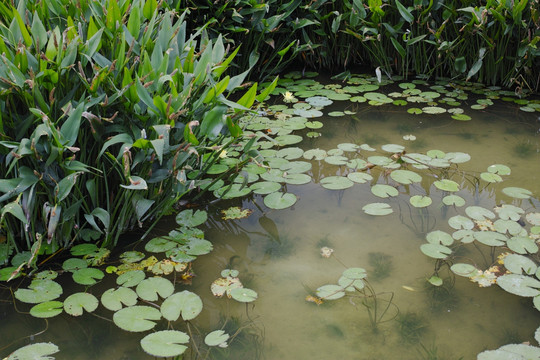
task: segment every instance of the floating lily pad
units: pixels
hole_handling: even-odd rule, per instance
[[[276,182],[266,181],[260,181],[262,182],[257,182],[251,185],[250,187],[251,189],[254,193],[264,195],[272,193],[277,191],[281,188],[281,184]]]
[[[94,295],[87,293],[80,292],[71,295],[66,298],[63,305],[65,312],[73,316],[79,316],[83,314],[83,309],[88,312],[93,312],[97,307],[99,303],[98,299]]]
[[[317,161],[324,160],[324,158],[328,156],[327,155],[326,151],[321,149],[312,149],[304,152],[303,157],[308,160],[319,160]]]
[[[134,306],[124,308],[116,312],[113,316],[113,320],[116,325],[122,329],[131,332],[143,332],[151,329],[157,324],[153,321],[161,320],[161,313],[156,307],[136,305]]]
[[[241,287],[243,288],[235,288],[230,291],[230,294],[233,299],[240,302],[247,303],[255,301],[258,297],[258,296],[257,292],[251,289],[245,288]]]
[[[432,200],[429,196],[417,195],[413,195],[409,200],[411,205],[412,205],[417,208],[423,208],[428,206],[432,204]]]
[[[390,177],[395,181],[399,183],[407,185],[410,184],[422,181],[422,177],[418,174],[409,170],[395,170],[390,173]]]
[[[136,304],[138,300],[138,295],[131,289],[123,286],[116,289],[109,289],[104,292],[101,297],[101,301],[104,307],[112,311],[117,311],[121,309],[123,305],[128,306],[132,306]]]
[[[298,174],[307,172],[312,169],[312,165],[310,162],[302,161],[290,161],[285,165],[281,166],[280,169],[288,174]]]
[[[148,301],[157,301],[159,297],[166,298],[170,296],[174,291],[174,286],[171,281],[165,278],[159,277],[152,277],[144,280],[139,283],[136,288],[136,292],[141,299]]]
[[[225,186],[219,189],[214,192],[214,195],[219,198],[228,199],[236,198],[245,196],[251,192],[250,188],[241,184],[233,184],[230,186]]]
[[[497,278],[497,284],[503,289],[508,292],[519,296],[528,297],[534,297],[540,295],[540,281],[526,275],[516,274],[506,274]]]
[[[389,158],[384,156],[369,156],[367,160],[368,162],[373,164],[374,165],[383,166],[387,166],[393,163],[392,159]]]
[[[58,352],[59,348],[55,344],[51,343],[35,343],[33,344],[27,345],[18,349],[9,355],[5,360],[30,360],[28,359],[37,360],[48,360],[55,359],[49,356]]]
[[[481,243],[488,246],[504,246],[507,240],[506,236],[500,233],[492,231],[478,231],[474,233],[474,238]]]
[[[443,279],[437,276],[433,276],[428,279],[428,281],[429,283],[435,286],[439,286],[443,285]]]
[[[506,269],[515,274],[522,274],[533,275],[537,272],[537,267],[536,263],[527,257],[522,255],[516,254],[508,254],[504,259],[504,265]]]
[[[511,174],[511,170],[508,166],[501,164],[496,164],[489,166],[487,169],[488,172],[500,175],[509,175]]]
[[[97,245],[93,244],[79,244],[74,246],[70,249],[70,253],[74,256],[83,256],[94,252],[98,250],[98,249]]]
[[[371,192],[375,195],[382,198],[386,198],[396,196],[399,194],[399,191],[395,188],[391,186],[384,184],[376,184],[371,188]]]
[[[482,220],[491,219],[495,218],[495,214],[489,210],[485,208],[478,206],[470,206],[465,209],[466,214],[472,219],[482,221]]]
[[[446,195],[442,200],[443,203],[448,206],[455,206],[460,207],[465,205],[465,200],[461,197],[457,195]]]
[[[344,270],[342,274],[342,276],[343,276],[349,279],[355,280],[359,279],[363,279],[367,277],[367,272],[365,269],[361,268],[347,268],[349,269]]]
[[[342,166],[340,165],[345,165],[347,164],[349,160],[347,157],[339,155],[331,155],[333,156],[328,156],[324,158],[324,161],[330,164],[335,165]]]
[[[459,184],[454,181],[447,179],[443,179],[441,180],[435,181],[434,184],[438,189],[445,191],[451,192],[455,192],[459,190]]]
[[[338,280],[338,285],[344,289],[345,291],[349,291],[353,292],[357,290],[361,290],[365,287],[365,283],[360,279],[351,279],[347,277],[343,276],[341,276]]]
[[[355,173],[351,173],[347,174],[347,178],[352,181],[358,183],[365,183],[369,181],[373,180],[373,177],[369,174],[362,172],[353,172]]]
[[[518,221],[521,217],[521,216],[524,212],[524,210],[516,206],[508,204],[503,204],[503,205],[495,207],[494,209],[498,214],[501,219],[505,220],[509,220]]]
[[[296,195],[289,193],[275,192],[265,196],[264,200],[264,204],[269,208],[274,209],[284,209],[292,206],[296,203],[297,199]]]
[[[73,280],[77,283],[83,285],[93,285],[95,284],[104,277],[104,273],[100,270],[96,268],[86,268],[84,269],[76,270],[72,275]]]
[[[446,112],[446,109],[445,109],[441,107],[433,106],[430,106],[422,108],[423,113],[430,114],[441,114]]]
[[[305,152],[301,149],[297,147],[288,147],[277,151],[276,156],[284,158],[288,160],[292,160],[300,158],[303,154]]]
[[[476,232],[472,230],[468,229],[462,229],[455,231],[452,235],[452,237],[456,240],[458,240],[465,244],[470,243],[471,243],[475,240],[474,236]]]
[[[124,263],[134,263],[144,259],[145,255],[145,254],[139,251],[125,251],[127,252],[123,252],[120,256],[120,260]]]
[[[352,187],[354,185],[353,181],[349,180],[347,177],[339,176],[329,176],[329,177],[322,178],[320,182],[321,186],[327,189],[334,190],[340,190]]]
[[[520,236],[516,236],[518,237],[513,237],[507,241],[507,245],[509,249],[519,254],[525,254],[529,253],[532,254],[536,254],[539,249],[535,241],[528,237]]]
[[[143,350],[150,355],[156,357],[175,357],[183,354],[187,350],[187,346],[182,344],[189,343],[189,336],[184,332],[176,330],[163,330],[149,334],[142,339],[141,339],[140,343]]]
[[[314,107],[322,107],[330,105],[334,102],[333,101],[324,96],[312,96],[314,97],[309,97],[304,100],[309,104]]]
[[[177,321],[181,314],[183,321],[188,321],[193,319],[199,315],[203,308],[203,303],[199,296],[189,291],[185,290],[184,291],[171,295],[165,300],[161,306],[161,312],[164,318],[170,321]]]
[[[463,121],[470,121],[472,118],[469,116],[465,114],[459,113],[455,113],[451,116],[454,120]],[[459,105],[459,102],[454,103],[458,105]],[[451,105],[450,103],[449,105]]]
[[[341,143],[337,145],[338,149],[340,149],[346,152],[357,152],[360,147],[359,145],[351,143]]]
[[[469,264],[460,263],[456,263],[451,266],[451,271],[455,274],[461,276],[467,277],[471,277],[477,274],[478,269],[474,266]]]
[[[511,235],[520,235],[524,230],[521,225],[517,222],[516,221],[499,219],[493,223],[494,227],[496,231],[503,234],[508,233]]]
[[[335,300],[341,298],[346,295],[345,294],[344,290],[341,286],[337,285],[326,285],[319,287],[316,291],[317,296],[322,299],[327,300]]]
[[[30,310],[31,315],[37,318],[50,318],[59,315],[63,310],[63,303],[59,301],[47,301],[33,306]]]
[[[145,250],[149,252],[159,253],[168,251],[178,246],[178,243],[174,242],[162,237],[156,237],[148,241],[145,245]]]
[[[428,243],[437,244],[441,244],[447,246],[448,246],[452,245],[454,241],[453,237],[449,234],[443,231],[439,230],[434,230],[436,231],[432,231],[426,235],[426,239]]]
[[[514,198],[519,199],[527,199],[531,197],[532,196],[532,192],[526,189],[517,187],[507,187],[503,189],[502,188],[502,192],[507,195]]]
[[[226,347],[228,343],[226,343],[230,336],[222,330],[215,330],[208,334],[205,338],[205,344],[209,346],[213,346]]]
[[[421,251],[426,255],[433,258],[438,259],[444,259],[448,257],[452,252],[452,250],[444,245],[438,244],[426,243],[428,244],[422,244],[420,247]]]
[[[180,212],[176,217],[176,223],[182,226],[195,227],[205,223],[207,220],[207,215],[206,211],[202,210],[196,210],[195,213],[192,209],[188,209]]]
[[[146,276],[143,270],[132,270],[124,273],[118,276],[116,283],[125,287],[132,287],[138,285],[141,281],[145,279]]]
[[[69,259],[68,259],[63,262],[62,269],[65,271],[70,271],[72,272],[77,270],[86,268],[88,267],[88,263],[84,259],[78,258],[71,258]]]
[[[393,210],[389,204],[383,203],[372,203],[364,206],[362,209],[364,212],[370,215],[381,216],[387,215],[392,213],[394,211]]]
[[[53,300],[57,298],[62,294],[63,290],[61,286],[53,280],[47,279],[41,280],[35,280],[31,282],[28,289],[20,288],[14,292],[14,296],[20,301],[27,303],[35,304],[39,303]]]
[[[451,152],[447,153],[445,158],[450,162],[456,164],[464,163],[469,161],[471,158],[469,154],[461,152]]]
[[[312,179],[309,175],[305,174],[298,174],[292,173],[294,174],[288,174],[284,176],[285,182],[285,183],[295,185],[301,185],[310,183]]]
[[[314,109],[304,110],[306,109],[295,109],[293,113],[298,116],[299,116],[307,118],[314,118],[323,116],[323,114],[321,111]]]
[[[381,149],[384,151],[391,153],[400,153],[404,151],[405,149],[405,147],[401,145],[393,144],[384,144],[386,145],[382,145]]]
[[[364,160],[359,158],[355,158],[347,162],[347,167],[351,168],[352,169],[365,169],[368,165],[368,163]]]
[[[497,174],[488,172],[483,172],[480,174],[480,178],[485,181],[488,182],[493,183],[502,182],[503,180],[501,176]]]

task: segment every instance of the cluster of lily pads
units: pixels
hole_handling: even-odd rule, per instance
[[[179,213],[176,218],[179,227],[166,235],[154,238],[145,244],[145,249],[148,253],[165,254],[161,261],[155,256],[150,256],[138,251],[127,251],[120,255],[120,264],[107,266],[104,273],[99,267],[106,261],[109,254],[93,244],[83,244],[75,246],[71,249],[72,257],[64,261],[61,270],[46,270],[35,274],[28,288],[19,288],[14,293],[16,300],[34,305],[30,308],[30,315],[39,318],[51,318],[64,312],[73,316],[80,316],[85,312],[91,313],[98,309],[99,304],[113,313],[112,320],[121,329],[131,332],[146,332],[153,329],[163,317],[170,324],[176,322],[180,319],[186,322],[193,320],[201,313],[203,306],[201,298],[190,290],[176,291],[176,285],[165,275],[174,274],[174,278],[183,283],[190,283],[192,275],[191,264],[198,256],[208,254],[212,249],[212,244],[204,238],[204,233],[196,227],[207,221],[207,212],[199,210],[195,212],[190,209]],[[168,329],[149,333],[140,342],[142,349],[147,353],[156,357],[169,357],[181,355],[187,350],[190,336],[181,330]],[[219,278],[212,286],[212,293],[219,298],[225,293],[228,297],[243,303],[253,302],[258,296],[254,290],[244,288],[238,278],[238,271],[226,269],[222,274],[224,280],[220,284],[220,288],[216,289]],[[37,343],[18,349],[6,359],[35,358],[50,355],[58,351],[57,345],[49,343]],[[59,276],[71,275],[74,282],[85,287],[84,291],[71,294],[62,301],[57,300],[63,295],[63,288],[55,279]],[[99,298],[91,291],[91,286],[96,284],[105,277],[105,273],[116,274],[116,287],[104,291]],[[207,346],[226,347],[230,336],[222,330],[216,330],[207,334],[204,341]]]

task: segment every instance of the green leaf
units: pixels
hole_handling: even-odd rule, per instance
[[[508,238],[504,235],[496,232],[490,231],[477,231],[475,232],[474,233],[474,238],[481,243],[488,246],[504,246]]]
[[[352,181],[346,177],[342,176],[329,176],[320,180],[320,182],[321,186],[327,189],[334,190],[341,190],[349,188],[353,186],[354,185],[353,181]]]
[[[401,184],[405,184],[406,185],[422,181],[422,177],[418,174],[414,172],[407,170],[395,170],[390,173],[390,177],[395,181]]]
[[[54,359],[49,356],[58,352],[59,348],[55,344],[51,343],[34,343],[23,347],[18,349],[9,355],[6,360],[47,360]]]
[[[202,135],[207,137],[212,140],[217,138],[225,124],[224,117],[227,111],[227,107],[223,106],[216,106],[209,111],[205,113],[202,121],[200,125],[200,130]]]
[[[297,199],[296,195],[289,193],[278,192],[274,192],[264,197],[264,203],[268,208],[275,209],[284,209],[290,207],[296,203]]]
[[[93,312],[97,307],[99,303],[98,299],[94,295],[87,293],[79,292],[81,293],[76,293],[69,296],[65,299],[63,304],[65,312],[73,316],[79,316],[83,314],[83,309],[89,312]]]
[[[343,288],[341,286],[331,284],[333,285],[326,285],[319,287],[316,291],[317,296],[322,299],[327,300],[335,300],[341,298],[345,296],[345,292]]]
[[[534,275],[537,270],[537,266],[535,262],[529,258],[525,256],[517,254],[509,254],[504,257],[504,265],[506,269],[512,273],[517,274],[521,274]]]
[[[443,203],[448,206],[455,206],[459,207],[464,206],[466,202],[465,201],[463,198],[457,195],[446,195],[442,200]]]
[[[94,268],[85,268],[74,271],[72,275],[74,281],[79,284],[84,285],[93,285],[97,283],[97,281],[103,279],[104,274],[101,270]]]
[[[426,255],[433,258],[438,259],[444,259],[448,257],[452,252],[452,250],[444,245],[428,243],[429,244],[422,244],[420,247],[421,251]]]
[[[382,198],[394,197],[398,195],[399,191],[395,188],[389,185],[383,184],[376,184],[371,188],[371,192],[375,195]]]
[[[504,290],[508,292],[519,296],[526,297],[534,297],[540,295],[540,281],[526,275],[516,274],[506,274],[497,278],[497,284]]]
[[[147,190],[148,186],[145,180],[142,178],[138,176],[131,176],[129,177],[130,185],[126,185],[120,184],[120,186],[126,189],[135,190]]]
[[[62,286],[52,280],[48,279],[44,279],[42,280],[35,280],[29,285],[29,289],[19,288],[14,292],[14,296],[20,301],[27,303],[35,304],[50,301],[60,297],[63,291]]]
[[[448,246],[452,245],[454,241],[453,237],[449,234],[443,231],[439,230],[434,230],[436,231],[432,231],[426,235],[426,239],[428,243],[435,244],[439,244],[443,245]]]
[[[532,196],[532,192],[526,189],[517,187],[505,187],[507,188],[503,188],[502,192],[507,195],[514,198],[519,199],[527,199],[531,197]]]
[[[156,324],[154,321],[161,320],[161,312],[156,308],[149,306],[138,306],[133,306],[124,308],[116,312],[113,316],[114,323],[119,327],[124,330],[132,332],[142,332],[153,329]]]
[[[56,184],[54,192],[57,202],[61,202],[70,194],[73,187],[76,183],[77,177],[83,172],[76,172],[68,175]]]
[[[132,4],[132,9],[131,7],[130,15],[128,20],[127,27],[128,30],[135,40],[137,40],[141,29],[140,8],[138,5]]]
[[[122,309],[123,305],[128,306],[133,306],[138,302],[138,297],[136,293],[131,289],[123,286],[116,289],[109,289],[104,292],[101,297],[101,301],[104,307],[112,311],[117,311]]]
[[[215,330],[210,333],[205,337],[204,341],[207,346],[217,346],[224,347],[227,345],[226,343],[230,336],[222,330]]]
[[[409,200],[411,204],[412,205],[417,208],[423,208],[428,206],[432,204],[432,200],[429,196],[415,195],[409,199]]]
[[[187,346],[183,345],[189,342],[189,336],[184,332],[176,330],[163,330],[146,335],[140,342],[141,346],[144,351],[150,355],[156,357],[174,357],[182,355],[187,350]]]
[[[32,39],[20,14],[19,13],[18,9],[13,9],[13,15],[15,19],[17,24],[23,40],[27,48],[30,48],[32,44]]]
[[[194,213],[192,209],[184,210],[177,215],[175,220],[178,225],[183,226],[192,227],[196,227],[203,224],[207,221],[208,216],[206,211],[202,210],[196,210]]]
[[[63,306],[62,302],[58,301],[49,301],[38,304],[34,306],[30,309],[30,314],[35,317],[40,318],[50,318],[59,315],[63,310]]]
[[[33,15],[32,25],[31,29],[32,35],[34,39],[34,46],[40,50],[47,44],[48,37],[47,36],[47,32],[36,10]]]
[[[183,321],[190,321],[199,315],[203,308],[203,303],[199,296],[189,291],[186,290],[172,295],[165,300],[161,306],[161,312],[164,318],[170,321],[177,321],[181,314]]]
[[[239,288],[235,288],[230,291],[230,294],[233,299],[240,302],[247,303],[252,302],[256,300],[258,296],[257,292],[251,289],[241,287]]]
[[[459,184],[454,181],[447,179],[444,179],[436,181],[435,180],[434,184],[437,188],[444,191],[455,192],[459,190]]]
[[[474,266],[469,264],[461,263],[456,263],[451,266],[451,271],[458,276],[471,277],[477,274],[478,269]]]
[[[409,23],[411,23],[414,21],[414,17],[410,11],[402,5],[400,1],[399,0],[395,0],[398,10],[402,18]]]
[[[239,105],[244,106],[244,107],[250,109],[253,104],[256,98],[257,88],[257,83],[254,83],[251,87],[237,102]]]
[[[156,301],[159,299],[158,295],[164,298],[168,298],[174,291],[174,286],[171,281],[165,278],[159,277],[152,277],[143,280],[136,286],[136,291],[140,298],[147,301]]]
[[[393,210],[389,204],[383,203],[372,203],[364,206],[362,209],[366,214],[380,216],[391,214]]]
[[[347,268],[349,269],[344,270],[342,274],[342,276],[343,276],[349,279],[354,280],[363,279],[367,277],[367,271],[363,268]]]
[[[131,270],[119,275],[116,281],[117,284],[126,287],[132,287],[138,285],[141,281],[145,279],[146,276],[143,270]]]

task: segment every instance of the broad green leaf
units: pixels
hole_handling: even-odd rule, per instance
[[[176,223],[181,226],[194,227],[204,224],[207,220],[207,215],[206,211],[202,210],[196,210],[195,212],[191,209],[187,209],[179,213],[176,217]]]
[[[344,290],[341,286],[337,285],[326,285],[319,287],[316,291],[317,296],[322,299],[327,300],[335,300],[341,298],[346,295],[345,294]]]
[[[186,290],[172,295],[165,300],[161,306],[161,312],[164,318],[170,321],[177,321],[181,314],[183,321],[190,321],[199,315],[203,308],[203,303],[199,296],[189,291]]]
[[[79,316],[83,314],[83,309],[89,312],[93,312],[97,307],[99,303],[98,299],[94,295],[87,293],[80,292],[71,295],[66,298],[63,305],[65,312],[73,316]]]
[[[35,280],[30,284],[28,289],[20,288],[14,292],[14,296],[20,301],[27,303],[35,304],[50,301],[60,297],[63,291],[62,286],[52,280],[48,279],[44,279],[42,280]]]
[[[364,206],[362,209],[366,214],[380,216],[391,214],[393,211],[390,205],[385,203],[372,203]]]
[[[352,181],[346,177],[340,176],[330,176],[322,179],[320,181],[321,186],[327,189],[334,190],[341,190],[349,188],[353,186],[354,185],[353,181]],[[327,157],[325,160],[328,159]]]
[[[508,254],[504,259],[504,265],[506,269],[512,273],[517,274],[521,274],[534,275],[537,270],[537,266],[535,262],[529,258],[525,256],[517,254]]]
[[[404,6],[403,5],[399,0],[395,0],[398,10],[402,18],[409,23],[411,23],[414,21],[414,17],[410,11]]]
[[[363,279],[367,277],[367,272],[365,269],[361,268],[347,268],[349,269],[344,270],[342,274],[342,276],[343,276],[349,279],[355,280],[359,279]]]
[[[230,294],[233,299],[240,302],[247,303],[255,301],[258,297],[258,294],[254,290],[246,288],[240,287],[242,288],[237,288],[231,289]]]
[[[448,257],[452,252],[452,250],[444,245],[438,244],[426,243],[428,244],[422,244],[420,247],[421,251],[426,255],[433,258],[438,259],[444,259]]]
[[[227,344],[226,343],[230,336],[222,330],[215,330],[208,334],[207,335],[204,340],[205,344],[209,346],[216,346],[225,347],[223,346]]]
[[[432,231],[426,235],[426,239],[428,243],[437,244],[441,244],[447,246],[448,246],[452,245],[454,241],[453,237],[449,234],[443,231],[439,230],[434,230],[436,231]]]
[[[399,191],[395,188],[391,186],[383,184],[376,184],[371,188],[371,192],[375,195],[382,198],[394,197],[398,195]]]
[[[390,177],[395,181],[399,183],[407,185],[410,184],[422,181],[422,177],[418,174],[409,170],[395,170],[390,173]]]
[[[217,138],[226,123],[224,120],[224,116],[228,108],[224,106],[216,106],[209,111],[204,114],[203,119],[200,125],[200,130],[202,135],[207,137],[212,140]]]
[[[481,243],[488,246],[504,246],[507,240],[506,236],[497,232],[489,231],[476,231],[474,234],[474,238]]]
[[[292,206],[296,203],[297,199],[296,195],[289,193],[277,192],[269,194],[264,197],[264,203],[268,208],[275,209],[284,209]]]
[[[502,189],[502,192],[507,195],[514,198],[519,199],[527,199],[531,197],[532,196],[532,192],[526,189],[521,188],[517,187],[507,187]]]
[[[126,185],[120,184],[120,186],[126,189],[135,190],[147,190],[148,186],[145,180],[142,178],[138,176],[130,176],[129,179],[130,184]]]
[[[245,107],[246,108],[250,108],[253,104],[256,98],[257,90],[257,83],[254,83],[251,87],[237,102],[240,105]]]
[[[467,277],[471,277],[477,274],[478,269],[474,266],[469,264],[461,263],[456,263],[451,266],[451,271],[455,274],[461,276]]]
[[[521,236],[517,236],[509,239],[506,243],[509,249],[519,254],[525,254],[529,253],[532,254],[536,254],[539,250],[537,245],[535,241],[528,237]]]
[[[489,210],[479,206],[470,206],[465,209],[466,214],[472,219],[481,221],[495,218],[495,214]]]
[[[156,324],[154,321],[161,320],[161,314],[159,310],[150,306],[142,306],[133,306],[124,308],[116,312],[113,316],[114,323],[123,330],[133,332],[142,332],[153,329]]]
[[[18,349],[9,355],[5,360],[49,360],[54,358],[48,356],[54,354],[58,352],[59,348],[55,344],[51,343],[32,343],[34,344],[27,345]]]
[[[459,184],[454,181],[447,179],[444,179],[436,181],[435,180],[434,184],[437,188],[444,191],[455,192],[459,190]]]
[[[132,289],[122,286],[116,289],[109,289],[104,292],[101,297],[101,301],[104,307],[112,311],[117,311],[122,309],[123,305],[128,306],[133,306],[138,302],[138,297],[136,293]]]
[[[146,335],[140,342],[142,348],[145,352],[154,357],[174,357],[182,355],[188,348],[185,344],[189,343],[189,336],[184,332],[176,330],[163,330]]]
[[[534,297],[540,295],[540,281],[531,277],[526,275],[516,274],[506,274],[497,278],[497,284],[504,290],[508,292],[519,296],[526,297]]]
[[[158,295],[165,299],[169,297],[174,291],[174,286],[171,281],[165,278],[159,277],[153,277],[142,280],[137,286],[136,291],[140,298],[147,301],[156,301],[159,299]]]
[[[411,204],[412,205],[417,208],[423,208],[428,206],[432,204],[432,200],[429,196],[415,195],[409,199],[409,200]]]
[[[58,301],[47,301],[33,306],[30,310],[31,315],[37,318],[50,318],[59,315],[63,310],[63,306],[62,302]]]
[[[85,269],[80,269],[73,272],[72,277],[75,282],[82,285],[92,285],[96,284],[98,280],[100,280],[104,277],[104,273],[100,270],[96,268],[83,268]]]

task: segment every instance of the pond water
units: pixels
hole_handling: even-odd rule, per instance
[[[177,285],[177,289],[188,289],[201,296],[205,308],[192,324],[204,334],[224,326],[230,334],[240,331],[228,349],[214,351],[209,358],[252,359],[474,359],[478,353],[510,343],[535,342],[534,334],[540,323],[540,314],[530,299],[509,294],[496,285],[484,288],[464,277],[454,275],[445,264],[437,273],[444,283],[437,287],[427,282],[441,263],[425,255],[420,249],[428,233],[439,230],[452,234],[455,230],[449,224],[449,218],[465,214],[464,208],[472,205],[493,209],[496,205],[511,204],[521,207],[528,213],[539,211],[538,195],[525,199],[512,198],[501,191],[505,187],[523,188],[540,195],[540,113],[520,111],[519,105],[498,100],[484,109],[469,109],[486,95],[479,91],[460,101],[472,121],[456,121],[448,114],[412,114],[405,112],[410,106],[378,105],[338,100],[322,109],[324,115],[315,119],[323,124],[318,137],[307,138],[308,128],[292,132],[305,137],[302,143],[291,145],[303,149],[337,149],[339,144],[367,144],[376,151],[370,152],[358,149],[353,156],[392,155],[380,149],[385,144],[404,145],[406,153],[426,153],[431,150],[468,153],[472,159],[445,169],[421,170],[422,182],[402,186],[390,178],[391,170],[378,165],[365,171],[374,179],[342,190],[330,190],[321,186],[321,179],[356,172],[349,167],[311,159],[310,182],[302,185],[285,184],[282,188],[298,197],[294,206],[275,211],[264,205],[262,195],[253,195],[210,203],[204,207],[209,219],[201,228],[215,249],[209,254],[199,257],[193,265],[195,276],[191,286]],[[86,314],[80,320],[64,315],[46,321],[13,312],[13,304],[0,304],[0,336],[4,345],[47,328],[42,334],[32,336],[32,341],[52,341],[62,349],[57,359],[147,359],[139,345],[141,336],[119,330],[112,322]],[[305,299],[323,285],[336,283],[346,268],[364,268],[367,272],[367,281],[375,296],[367,298],[357,291],[337,300],[325,300],[319,305]],[[243,285],[257,291],[259,299],[246,305],[211,295],[210,286],[223,269],[237,269]],[[456,247],[453,262],[466,262],[484,270],[497,263],[497,255],[508,249],[493,248],[477,243]],[[460,187],[456,193],[468,204],[462,207],[442,205],[442,199],[448,194],[432,184],[444,177],[456,181]],[[505,164],[512,170],[500,184],[474,180],[492,164]],[[394,212],[385,216],[369,216],[361,208],[373,202],[389,203]],[[381,199],[370,190],[377,183],[391,185],[400,191],[397,196]],[[234,206],[253,211],[244,219],[224,220],[222,211]],[[409,200],[412,195],[428,195],[433,204],[422,208],[413,207]],[[176,225],[173,219],[159,224],[156,231],[165,234]],[[2,357],[30,340],[26,339],[0,351]],[[329,258],[320,255],[324,246],[334,251]],[[343,116],[328,116],[332,111],[351,111]],[[98,315],[110,320],[112,314],[103,309]],[[274,96],[269,103],[281,102],[282,96]],[[28,311],[24,304],[16,303],[19,311]],[[415,135],[416,141],[404,140],[405,135]],[[104,290],[114,282],[98,284]],[[197,358],[192,352],[187,358]],[[385,94],[396,90],[390,87]]]

